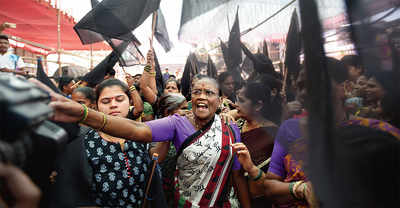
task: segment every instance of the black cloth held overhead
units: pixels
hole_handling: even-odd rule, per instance
[[[217,78],[217,70],[215,65],[212,60],[210,56],[208,55],[207,71],[207,75],[214,78]]]
[[[89,44],[103,41],[105,37],[112,39],[124,40],[129,41],[134,39],[132,31],[142,24],[147,17],[159,8],[160,0],[138,0],[134,1],[128,0],[105,0],[98,4],[75,25],[74,28],[81,40],[83,44]]]
[[[191,53],[188,57],[185,65],[184,70],[181,81],[181,85],[182,93],[186,98],[187,100],[191,100],[191,93],[190,95],[192,77],[197,74],[199,73],[199,65],[196,57],[195,54]]]
[[[267,42],[264,40],[263,43],[263,54],[267,57],[269,58],[269,54]]]
[[[280,78],[278,73],[276,71],[275,73],[274,67],[272,62],[268,57],[263,54],[259,53],[258,54],[254,54],[242,43],[241,42],[241,47],[247,58],[251,60],[252,64],[253,64],[254,70],[247,70],[250,72],[254,72],[254,71],[260,74],[266,73],[274,77],[279,79]],[[247,62],[247,67],[249,67]],[[244,65],[243,63],[242,67],[243,69],[243,65]],[[252,78],[254,77],[249,77]]]
[[[313,182],[314,187],[319,199],[323,202],[324,206],[329,207],[340,207],[332,196],[332,182],[334,177],[332,173],[333,155],[335,144],[333,137],[333,129],[334,123],[331,90],[331,84],[327,68],[327,61],[323,45],[322,31],[316,2],[313,0],[299,0],[302,28],[302,35],[304,46],[306,77],[306,84],[307,94],[313,96],[309,96],[309,106],[308,129],[310,140],[309,144],[310,172],[310,177]]]
[[[53,83],[48,77],[45,72],[44,72],[41,58],[38,58],[37,61],[37,73],[36,75],[37,79],[47,86],[51,88],[54,92],[61,93],[61,92]]]
[[[132,35],[132,39],[123,41],[114,38],[114,39],[110,38],[106,36],[102,35],[102,36],[106,42],[110,45],[112,49],[118,52],[120,66],[131,66],[136,64],[140,64],[143,59],[144,61],[144,57],[140,50],[139,51],[138,45],[140,45],[140,43],[134,35]],[[99,3],[97,0],[91,0],[92,8],[96,7]]]
[[[289,74],[297,74],[300,70],[300,62],[301,42],[301,38],[300,33],[299,22],[297,14],[296,9],[295,9],[292,14],[291,20],[289,28],[286,39],[286,43],[285,60],[284,62],[286,67]]]
[[[366,74],[371,73],[375,71],[380,71],[382,65],[379,59],[380,55],[379,47],[377,44],[376,32],[370,25],[363,21],[368,15],[364,7],[365,2],[357,0],[351,0],[353,1],[346,0],[347,12],[348,20],[351,25],[351,37],[354,43],[354,45],[359,55],[362,62],[362,67]]]
[[[167,28],[166,29],[166,24],[165,19],[161,10],[162,9],[158,9],[157,12],[157,18],[154,35],[157,40],[164,49],[166,52],[170,51],[173,46],[173,43],[170,41]]]
[[[85,75],[82,79],[83,81],[88,82],[89,87],[94,87],[98,84],[103,81],[108,71],[112,70],[114,66],[117,62],[118,61],[118,57],[117,52],[113,51],[101,62],[93,69]]]
[[[235,20],[235,21],[230,32],[228,44],[228,46],[229,62],[227,63],[227,67],[229,71],[238,70],[240,63],[241,65],[242,59],[241,43],[240,38],[240,30],[238,12],[238,8],[237,10]]]

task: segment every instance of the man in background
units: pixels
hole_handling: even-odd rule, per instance
[[[26,75],[26,73],[24,70],[25,64],[22,59],[18,56],[14,54],[7,53],[9,48],[9,40],[7,36],[5,35],[1,35],[0,33],[0,71],[3,72],[8,72],[17,74],[22,75]]]

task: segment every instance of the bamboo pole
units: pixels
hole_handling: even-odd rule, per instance
[[[148,200],[148,196],[151,185],[152,180],[155,170],[158,160],[158,155],[157,153],[153,153],[152,157],[153,165],[152,163],[152,168],[148,182],[146,186],[145,195],[143,204],[142,208],[147,208]]]
[[[150,44],[152,49],[153,49],[153,42],[155,30],[157,18],[157,11],[156,11],[154,12],[153,13],[152,27],[152,31]]]

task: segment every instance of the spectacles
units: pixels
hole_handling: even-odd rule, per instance
[[[204,91],[206,96],[209,97],[213,97],[217,96],[217,93],[212,91],[213,90],[204,89],[206,90],[194,89],[193,89],[191,93],[193,97],[194,96],[200,96],[203,92]]]

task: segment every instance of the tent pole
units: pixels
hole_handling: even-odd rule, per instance
[[[56,0],[57,16],[57,51],[58,57],[57,62],[59,66],[59,74],[60,78],[62,76],[61,63],[60,50],[61,52],[61,11],[59,7],[60,7],[60,0]]]

